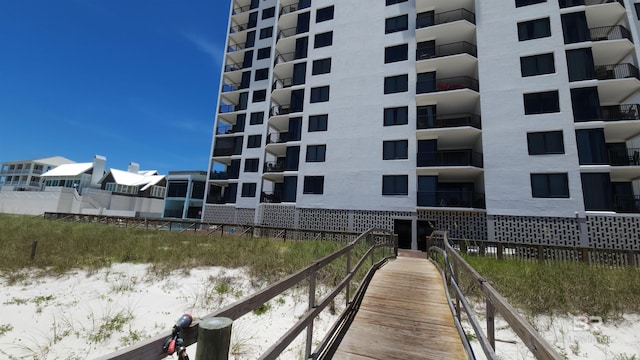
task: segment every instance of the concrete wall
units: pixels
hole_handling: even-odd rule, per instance
[[[76,201],[74,197],[74,189],[64,188],[52,188],[42,192],[30,191],[0,191],[0,212],[5,213],[31,215],[41,215],[45,212],[71,212],[74,201]]]

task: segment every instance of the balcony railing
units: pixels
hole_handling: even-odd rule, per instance
[[[227,172],[223,172],[215,171],[211,173],[210,174],[209,179],[212,180],[227,180],[229,179],[229,175]]]
[[[629,63],[621,63],[623,64],[605,65],[595,66],[595,75],[598,80],[618,79],[631,78],[635,78],[640,80],[640,74],[637,67]]]
[[[288,52],[290,53],[285,53],[281,54],[277,53],[276,54],[274,62],[274,66],[278,64],[291,61],[295,59],[295,52]]]
[[[559,3],[560,8],[565,8],[575,6],[585,5],[587,6],[598,5],[608,3],[616,3],[616,2],[620,4],[624,7],[624,5],[623,0],[560,0]]]
[[[601,109],[602,114],[601,119],[583,120],[584,121],[593,121],[597,120],[604,121],[612,121],[635,120],[640,120],[640,104],[623,104],[621,105],[602,106]]]
[[[265,162],[263,169],[264,174],[265,173],[276,173],[283,172],[284,170],[284,166],[283,162]]]
[[[300,10],[306,8],[310,6],[311,1],[300,1],[297,3],[293,4],[284,6],[281,8],[279,16]]]
[[[469,21],[470,23],[475,24],[475,14],[467,9],[462,8],[462,9],[453,10],[441,13],[435,14],[433,18],[424,16],[418,16],[416,23],[416,29],[419,29],[427,27],[451,22],[463,20]]]
[[[446,44],[430,47],[420,48],[416,50],[416,61],[433,58],[443,57],[448,56],[460,54],[464,54],[465,53],[477,57],[477,50],[476,46],[467,42],[463,41],[454,43]]]
[[[241,70],[245,67],[243,65],[231,62],[225,65],[224,72],[231,72]]]
[[[287,104],[283,105],[276,105],[271,107],[269,114],[270,117],[274,116],[285,115],[290,114],[291,110],[290,104]]]
[[[640,166],[640,148],[630,148],[626,149],[609,149],[609,164],[613,166]]]
[[[285,143],[288,141],[288,134],[289,133],[286,132],[282,133],[272,133],[268,134],[266,141],[266,144],[270,144]]]
[[[226,124],[222,124],[217,127],[216,131],[216,135],[221,135],[232,134],[240,132],[243,132],[243,129],[236,125]]]
[[[230,33],[234,33],[243,31],[248,29],[249,24],[247,23],[243,24],[235,24],[230,27]]]
[[[231,92],[236,91],[240,89],[241,85],[240,83],[223,83],[222,88],[222,92]]]
[[[297,31],[297,27],[293,27],[285,29],[279,31],[277,36],[277,40],[278,40],[295,35],[296,35]]]
[[[240,51],[246,49],[246,43],[236,43],[232,44],[229,44],[227,48],[227,51],[228,53]]]
[[[279,193],[267,192],[263,192],[261,193],[260,202],[263,203],[281,203],[281,196]]]
[[[462,76],[458,77],[455,77],[431,80],[419,81],[417,83],[416,93],[421,94],[434,92],[447,91],[461,89],[470,89],[475,91],[479,91],[479,87],[478,80],[467,76]]]
[[[417,129],[429,129],[442,128],[463,127],[468,126],[481,129],[481,120],[480,116],[469,113],[463,113],[459,114],[452,114],[441,116],[417,116]]]
[[[631,42],[633,42],[630,31],[621,25],[613,25],[615,26],[610,26],[593,28],[589,29],[590,37],[591,41],[603,41],[610,40],[627,39]]]
[[[417,201],[417,206],[428,207],[452,207],[475,208],[485,208],[485,198],[483,193],[468,191],[432,191],[430,192],[418,192]]]
[[[417,167],[438,167],[461,166],[471,166],[481,168],[483,167],[483,159],[481,153],[470,150],[443,150],[445,151],[427,152],[419,152],[417,155]]]
[[[219,106],[219,112],[220,114],[233,112],[238,110],[239,106],[237,105],[225,104],[223,104]]]
[[[622,213],[640,213],[640,196],[636,195],[625,195],[627,196],[616,195],[614,199],[614,211]]]
[[[275,79],[272,86],[272,91],[274,90],[288,88],[292,86],[293,86],[293,79],[292,77],[290,78],[286,78],[282,79],[276,78]]]
[[[233,10],[232,15],[236,15],[247,11],[251,9],[251,4],[239,7],[234,7]]]

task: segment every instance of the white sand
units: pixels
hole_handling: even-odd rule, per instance
[[[94,358],[170,329],[182,314],[191,313],[197,318],[255,292],[266,284],[252,284],[244,270],[215,267],[194,269],[187,274],[179,272],[163,278],[147,274],[147,265],[116,264],[93,274],[81,270],[58,278],[38,278],[10,286],[1,278],[0,309],[0,358],[19,359],[79,359]],[[623,320],[604,323],[592,323],[585,317],[540,317],[533,319],[535,326],[550,343],[569,359],[606,359],[619,360],[640,359],[640,315],[625,315]],[[292,290],[270,301],[268,310],[262,315],[250,313],[234,322],[230,359],[252,359],[257,357],[291,327],[306,310],[308,297],[306,288]],[[503,359],[534,359],[522,343],[512,344],[517,338],[500,318],[496,322],[497,353]],[[337,317],[325,311],[315,325],[314,346],[318,343]],[[302,359],[305,332],[282,354],[281,359]],[[484,358],[476,340],[473,346],[479,359]],[[338,313],[344,309],[344,298],[336,304]],[[187,350],[191,358],[195,358],[196,347],[192,346]],[[479,306],[478,315],[484,311]]]
[[[182,314],[189,313],[198,318],[259,290],[264,284],[252,284],[244,270],[215,267],[192,269],[189,274],[176,273],[162,279],[148,274],[146,265],[116,264],[90,275],[85,271],[79,271],[57,278],[32,279],[9,287],[4,279],[0,281],[3,290],[0,294],[0,358],[19,359],[84,359],[97,357],[171,329]],[[307,289],[294,289],[268,302],[270,308],[262,315],[250,313],[235,321],[232,329],[231,358],[242,359],[256,358],[290,328],[308,308]],[[319,342],[338,316],[324,311],[314,325],[314,342]],[[281,355],[281,359],[298,359],[303,355],[305,332]],[[196,346],[190,346],[187,351],[191,358],[195,358]]]

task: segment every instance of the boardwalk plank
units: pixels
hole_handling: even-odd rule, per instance
[[[446,299],[442,278],[433,264],[424,259],[400,257],[384,266],[376,273],[368,287],[363,300],[353,322],[341,342],[333,358],[361,360],[370,359],[467,359],[460,337],[453,323],[453,318]]]

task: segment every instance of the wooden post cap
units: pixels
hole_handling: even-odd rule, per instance
[[[199,322],[197,347],[195,360],[227,360],[230,348],[231,334],[233,321],[225,317],[213,317],[203,319]]]

